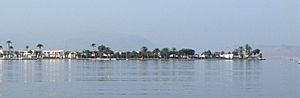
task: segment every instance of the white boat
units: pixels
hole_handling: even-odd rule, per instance
[[[300,64],[300,61],[298,61],[298,64]]]

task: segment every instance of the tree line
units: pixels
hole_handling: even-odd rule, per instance
[[[91,46],[94,49],[92,50],[85,50],[81,52],[78,52],[76,53],[78,57],[85,58],[139,58],[143,59],[152,58],[162,58],[166,59],[173,58],[192,58],[195,54],[195,50],[187,48],[183,48],[179,50],[178,50],[175,48],[160,48],[162,49],[156,48],[152,50],[148,49],[148,47],[144,46],[143,46],[137,51],[113,51],[111,48],[104,45],[101,45],[97,47],[96,44],[92,43]],[[98,49],[95,49],[96,48]]]
[[[10,58],[14,55],[14,54],[18,56],[20,55],[18,54],[22,54],[21,53],[17,51],[12,51],[14,50],[14,46],[13,45],[12,46],[13,42],[9,40],[7,41],[6,41],[8,52],[5,54],[1,54],[0,56],[7,55],[9,59]],[[29,50],[29,45],[27,45],[25,46],[26,50],[30,53],[35,54],[38,56],[41,56],[42,54],[42,49],[44,46],[44,45],[39,43],[39,44],[36,45],[36,46],[39,50],[40,51],[35,51]],[[0,50],[4,49],[4,48],[1,44],[0,46]]]
[[[244,47],[242,46],[237,47],[239,48],[234,49],[234,51],[226,53],[224,51],[218,52],[213,52],[209,50],[202,52],[201,55],[203,55],[207,58],[217,58],[221,55],[226,54],[233,54],[234,58],[240,58],[242,59],[247,58],[251,58],[255,57],[262,58],[263,56],[260,49],[254,49],[248,44],[247,43]]]
[[[9,40],[7,42],[6,40],[7,47],[9,51],[14,50],[14,46],[12,44],[13,42]],[[39,44],[36,45],[36,46],[39,50],[43,50],[41,49],[45,46],[44,45],[39,43]],[[26,45],[25,48],[27,50],[29,50],[30,47],[28,46],[30,45]],[[0,44],[0,49],[4,49],[5,48],[1,45]]]
[[[200,54],[196,54],[194,49],[187,48],[183,48],[178,50],[175,48],[155,48],[151,50],[147,48],[149,47],[143,46],[137,51],[114,51],[109,47],[104,45],[100,45],[98,46],[94,43],[93,43],[89,46],[93,48],[90,50],[85,50],[76,52],[66,51],[64,53],[66,56],[70,54],[76,55],[76,57],[81,58],[133,58],[139,58],[143,59],[154,58],[161,58],[165,59],[174,58],[198,58],[202,57],[207,58],[222,58],[221,55],[227,54],[231,54],[236,58],[242,58],[240,59],[255,57],[262,58],[262,54],[260,50],[261,49],[254,49],[248,44],[247,44],[243,47],[244,46],[240,46],[233,51],[225,53],[224,51],[218,52],[220,51],[214,52],[210,50],[205,51]],[[30,53],[35,52],[33,53],[41,56],[42,55],[41,51],[44,46],[43,44],[37,44],[36,47],[40,50],[36,51],[29,50],[29,46],[27,45],[25,46],[26,50]],[[6,41],[7,45],[8,53],[7,55],[9,56],[13,54],[13,50],[14,48],[12,44],[12,41]],[[4,48],[0,45],[0,50]]]

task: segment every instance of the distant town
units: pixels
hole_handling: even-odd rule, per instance
[[[0,60],[28,60],[51,59],[67,59],[90,60],[136,60],[159,59],[249,59],[264,60],[263,56],[259,49],[253,49],[250,45],[246,44],[245,46],[241,46],[231,51],[225,52],[226,51],[213,52],[209,50],[200,53],[196,53],[196,51],[192,49],[188,48],[183,48],[179,50],[175,48],[156,48],[153,50],[149,50],[146,46],[142,46],[138,51],[114,51],[109,47],[102,45],[97,46],[95,43],[90,44],[90,50],[76,51],[54,50],[47,50],[43,49],[44,45],[42,44],[38,44],[33,48],[37,47],[39,49],[34,50],[28,45],[24,47],[24,50],[15,50],[12,41],[6,41],[7,47],[0,46]]]

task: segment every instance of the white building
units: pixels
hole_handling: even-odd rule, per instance
[[[65,56],[64,52],[65,54],[64,50],[43,50],[42,53],[43,53],[43,57],[46,58],[64,58]]]
[[[232,54],[221,54],[220,57],[222,58],[229,59],[233,59],[234,55]]]
[[[68,56],[66,58],[70,59],[74,59],[78,57],[76,55],[78,54],[76,52],[72,52],[66,55]]]
[[[207,56],[203,54],[201,54],[200,53],[199,58],[207,58]]]

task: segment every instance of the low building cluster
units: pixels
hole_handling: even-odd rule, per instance
[[[68,58],[69,56],[65,54],[64,50],[2,50],[1,48],[0,53],[0,58],[3,59],[33,59],[50,58]]]
[[[220,52],[215,52],[213,53],[209,50],[202,53],[199,57],[200,58],[205,58],[203,59],[212,58],[231,59],[263,59],[263,56],[259,49],[252,49],[252,47],[250,45],[246,44],[245,47],[241,46],[236,49],[234,49],[234,51],[226,53],[224,51]]]

